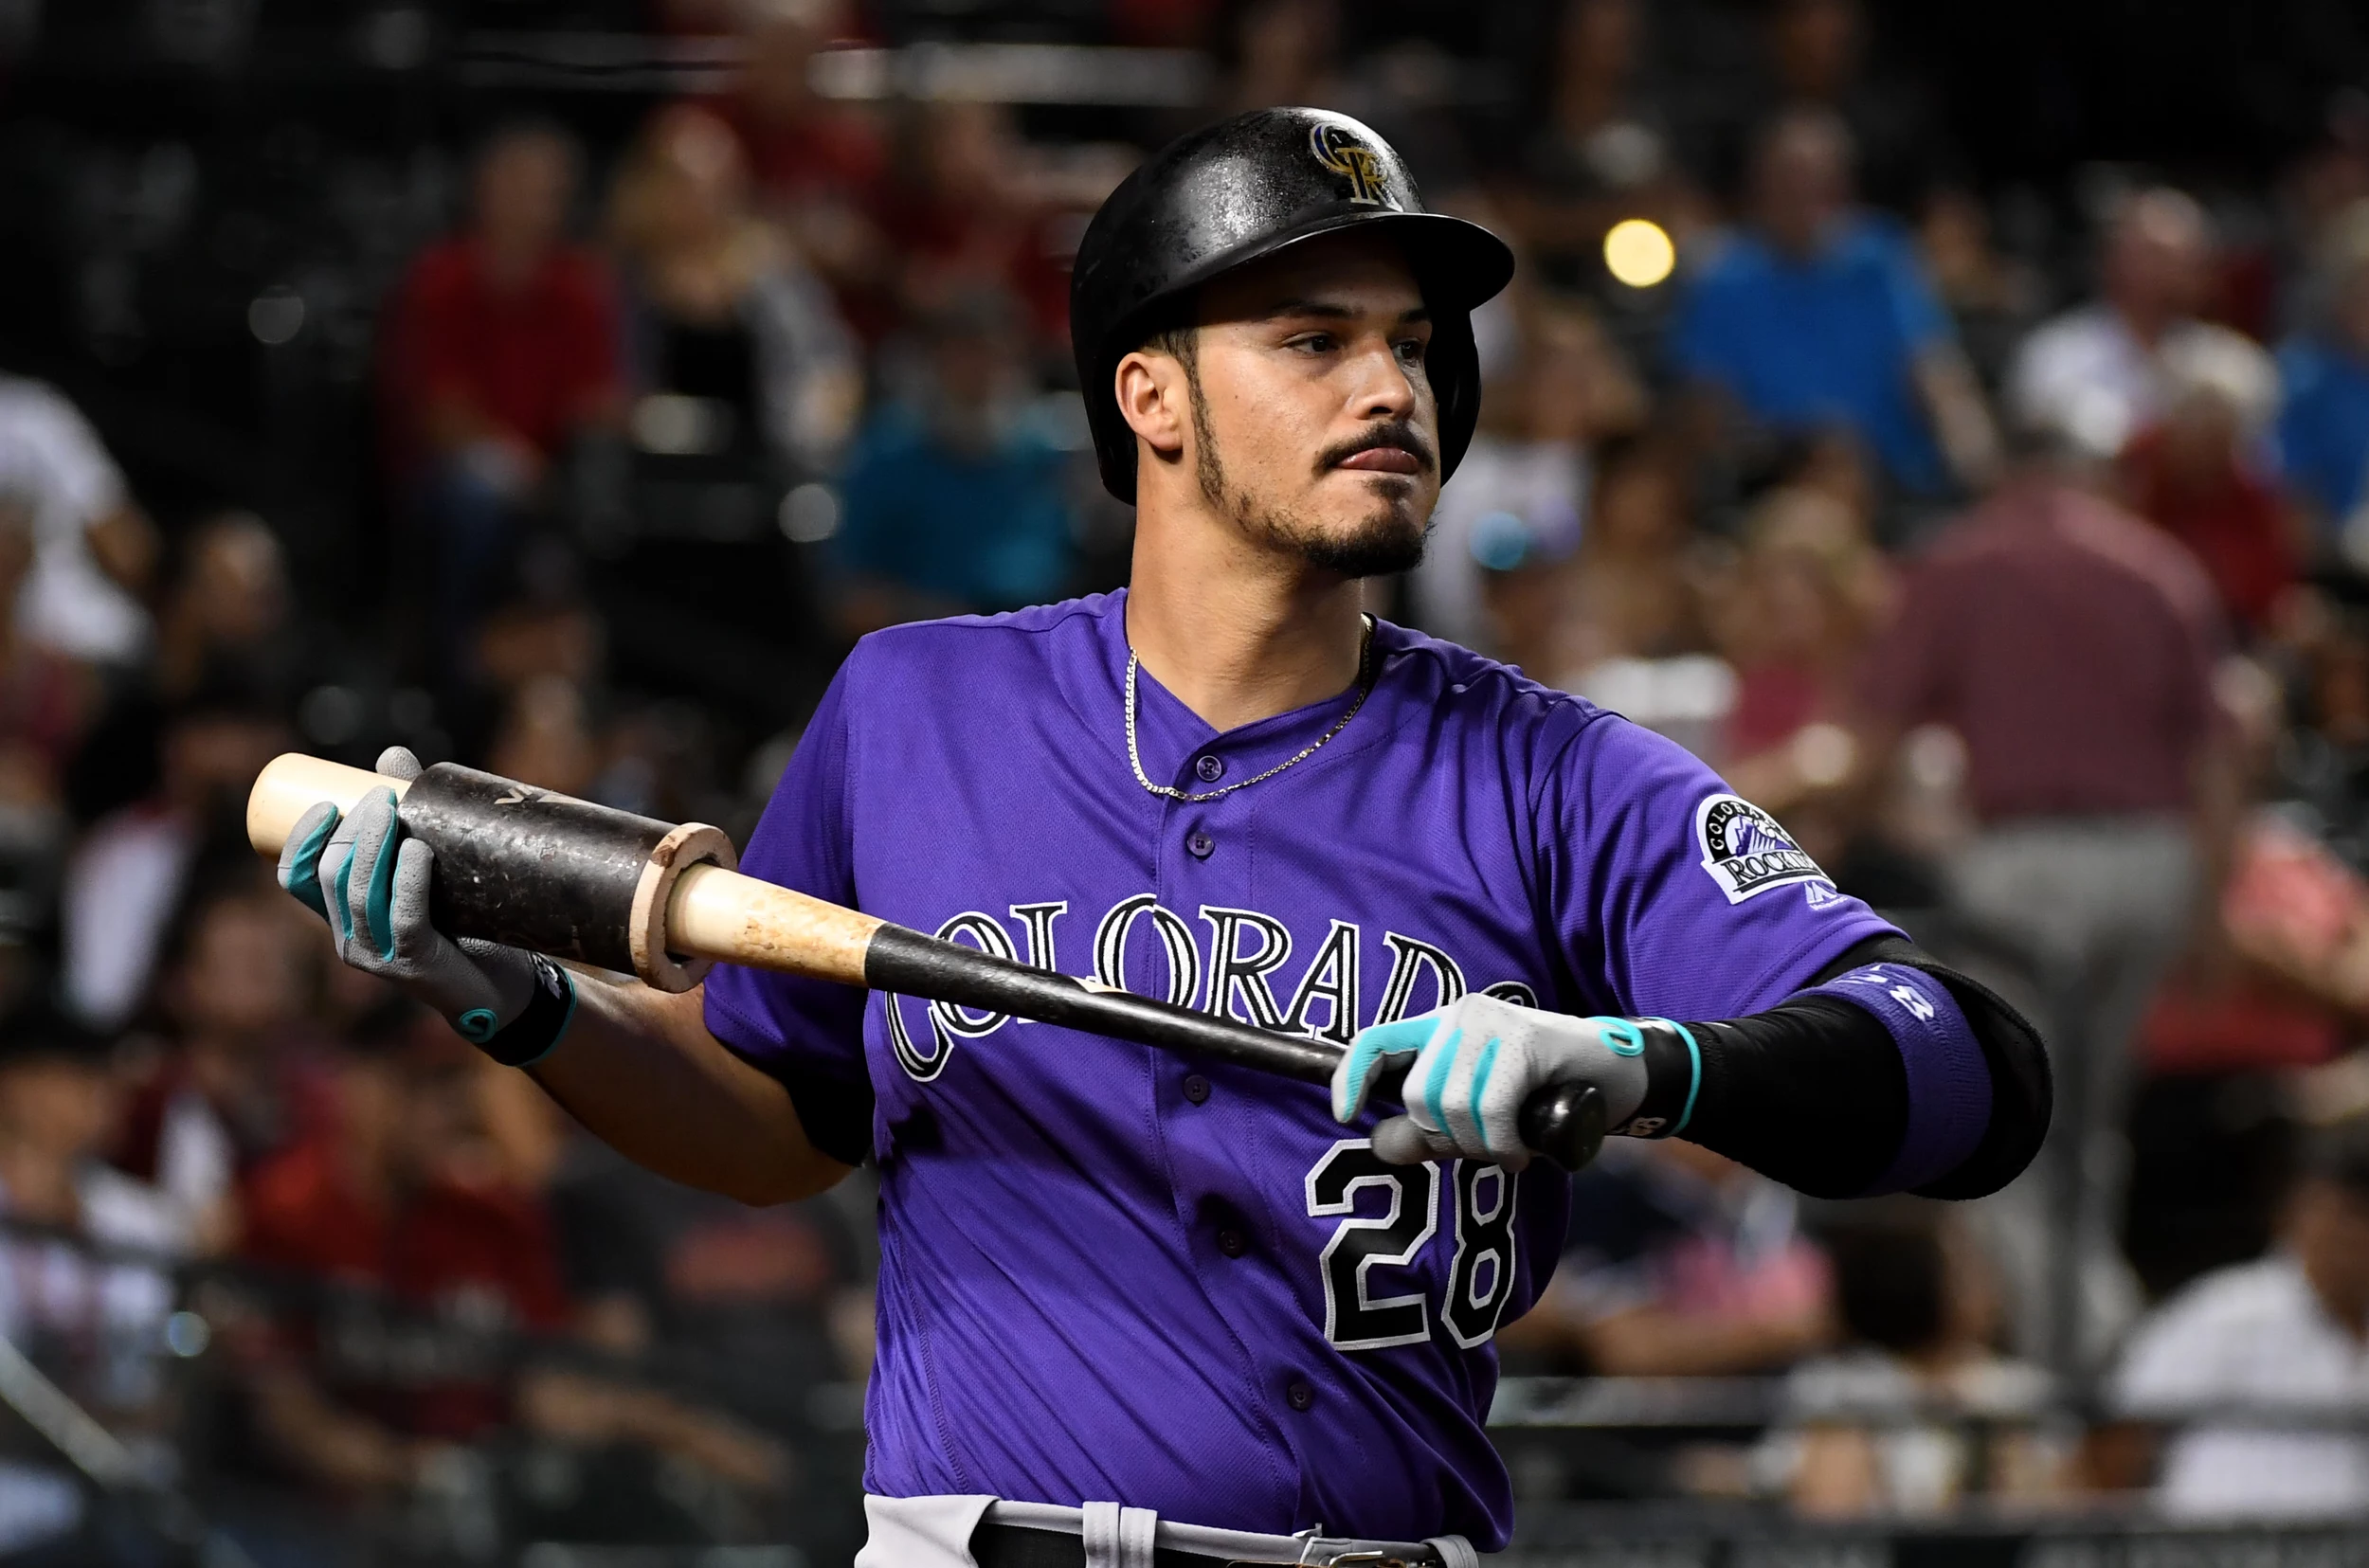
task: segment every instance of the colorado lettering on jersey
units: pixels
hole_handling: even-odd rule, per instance
[[[1196,925],[1146,892],[1120,899],[1097,920],[1091,944],[1093,979],[1123,988],[1130,953],[1148,942],[1156,944],[1165,975],[1164,1000],[1270,1029],[1348,1045],[1361,1028],[1456,1001],[1470,989],[1462,965],[1440,946],[1397,931],[1383,930],[1379,941],[1390,963],[1374,1017],[1362,1019],[1358,1011],[1366,946],[1360,926],[1334,917],[1317,951],[1293,971],[1292,931],[1281,920],[1255,910],[1203,905]],[[964,910],[942,922],[935,936],[1035,967],[1063,973],[1057,928],[1071,907],[1066,900],[1011,904],[1011,929],[992,915]],[[926,1050],[905,1015],[905,999],[890,994],[885,1017],[892,1048],[902,1070],[916,1082],[931,1083],[943,1072],[956,1040],[987,1036],[1011,1021],[1011,1016],[931,1001]],[[1533,989],[1522,981],[1502,981],[1482,987],[1484,993],[1530,1007],[1539,1004]]]

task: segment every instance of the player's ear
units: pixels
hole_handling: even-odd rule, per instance
[[[1173,460],[1182,454],[1191,416],[1189,378],[1181,361],[1165,351],[1138,350],[1123,356],[1114,372],[1114,390],[1119,408],[1133,432],[1162,458]]]

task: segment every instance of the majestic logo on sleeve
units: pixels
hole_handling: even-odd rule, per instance
[[[1792,884],[1814,884],[1816,892],[1831,890],[1831,880],[1769,813],[1730,793],[1709,797],[1698,809],[1696,830],[1703,856],[1702,866],[1733,905],[1770,889]]]
[[[1359,205],[1396,206],[1388,196],[1384,169],[1379,154],[1345,127],[1335,124],[1320,123],[1311,128],[1311,149],[1320,165],[1348,181],[1348,200]]]

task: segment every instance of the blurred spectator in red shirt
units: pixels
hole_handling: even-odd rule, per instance
[[[745,55],[729,89],[709,105],[732,127],[745,150],[760,202],[787,229],[816,268],[841,288],[856,284],[882,260],[881,242],[869,214],[889,162],[883,136],[867,112],[820,98],[813,88],[814,57],[854,27],[846,0],[744,0],[740,33]]]
[[[959,299],[985,291],[1004,291],[1023,303],[1040,347],[1066,351],[1068,273],[1051,214],[1025,181],[1027,154],[1008,108],[1000,104],[949,101],[913,105],[899,128],[895,171],[875,199],[874,218],[892,249],[895,307],[900,315],[928,317]],[[858,325],[874,333],[886,324],[876,315]]]
[[[2154,987],[2188,935],[2201,886],[2198,830],[2225,810],[2221,723],[2214,681],[2223,640],[2215,591],[2189,553],[2161,532],[2080,488],[2050,464],[2035,462],[1983,506],[1944,531],[1909,570],[1896,618],[1866,658],[1859,694],[1875,731],[1861,746],[1862,778],[1887,778],[1899,736],[1921,724],[1945,724],[1962,737],[1979,832],[1947,870],[1957,917],[2018,960],[1989,977],[2046,1020],[2057,1074],[2058,1113],[2040,1159],[1989,1207],[2027,1349],[2047,1352],[2064,1371],[2105,1351],[2137,1301],[2118,1247],[2131,1036]],[[2069,1289],[2079,1297],[2073,1322],[2054,1312]]]
[[[579,180],[578,154],[563,132],[533,123],[497,132],[478,158],[471,228],[423,252],[400,289],[388,345],[396,434],[407,455],[418,459],[458,457],[534,475],[582,422],[612,413],[618,387],[611,287],[597,258],[567,242],[568,217]]]
[[[2164,347],[2165,408],[2160,421],[2139,433],[2124,450],[2119,462],[2124,490],[2133,508],[2189,547],[2209,574],[2233,622],[2251,636],[2268,630],[2273,611],[2296,579],[2298,550],[2282,495],[2252,460],[2278,398],[2269,360],[2250,345],[2235,352],[2218,336],[2197,336]]]
[[[570,1320],[548,1219],[537,1202],[473,1170],[467,1066],[414,1031],[347,1052],[337,1065],[335,1126],[273,1160],[251,1182],[243,1250],[254,1262],[386,1295],[401,1306],[484,1333],[560,1330]],[[496,1357],[454,1375],[452,1357],[425,1379],[407,1377],[399,1357],[381,1365],[337,1364],[334,1358],[367,1337],[329,1333],[304,1348],[333,1360],[319,1370],[329,1387],[400,1432],[418,1437],[465,1440],[509,1418],[511,1396]]]
[[[391,445],[399,471],[417,496],[427,536],[433,581],[432,647],[446,661],[464,658],[471,630],[488,608],[546,468],[585,425],[614,421],[620,401],[618,319],[611,279],[596,256],[568,242],[567,227],[579,176],[577,150],[562,132],[544,124],[524,124],[496,132],[478,160],[471,227],[421,254],[389,312],[384,365]]]
[[[283,1464],[346,1495],[400,1492],[421,1483],[444,1444],[473,1442],[512,1422],[565,1443],[642,1445],[696,1464],[725,1480],[762,1489],[776,1484],[782,1460],[770,1442],[661,1395],[547,1363],[534,1343],[566,1331],[572,1316],[537,1175],[548,1175],[549,1158],[520,1160],[509,1100],[489,1089],[490,1068],[434,1021],[411,1014],[401,1027],[356,1040],[340,1060],[335,1128],[274,1161],[251,1184],[244,1250],[253,1262],[326,1287],[285,1301],[275,1329],[246,1344],[261,1429]]]
[[[713,105],[743,140],[758,188],[768,198],[794,208],[816,201],[860,205],[886,169],[886,151],[876,126],[860,112],[821,98],[813,89],[814,58],[853,27],[844,0],[750,0],[742,6],[744,57],[727,93]]]
[[[2347,1019],[2369,1018],[2369,884],[2275,807],[2251,818],[2237,837],[2218,910],[2218,937],[2235,963],[2185,964],[2159,993],[2146,1018],[2143,1038],[2146,1064],[2156,1073],[2239,1072],[2320,1065],[2341,1053],[2348,1034]]]
[[[291,916],[285,897],[255,879],[202,890],[191,902],[167,958],[161,1001],[176,1036],[169,1054],[135,1087],[114,1151],[115,1163],[136,1178],[153,1182],[178,1206],[198,1240],[210,1251],[226,1246],[237,1232],[239,1182],[260,1165],[325,1128],[330,1119],[330,1085],[324,1062],[305,1047],[304,1013],[318,977],[315,935]]]

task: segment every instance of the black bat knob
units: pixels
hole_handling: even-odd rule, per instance
[[[1576,1173],[1595,1159],[1608,1129],[1605,1096],[1592,1085],[1550,1085],[1532,1093],[1521,1108],[1517,1123],[1524,1144],[1534,1153],[1553,1161],[1567,1172]]]

